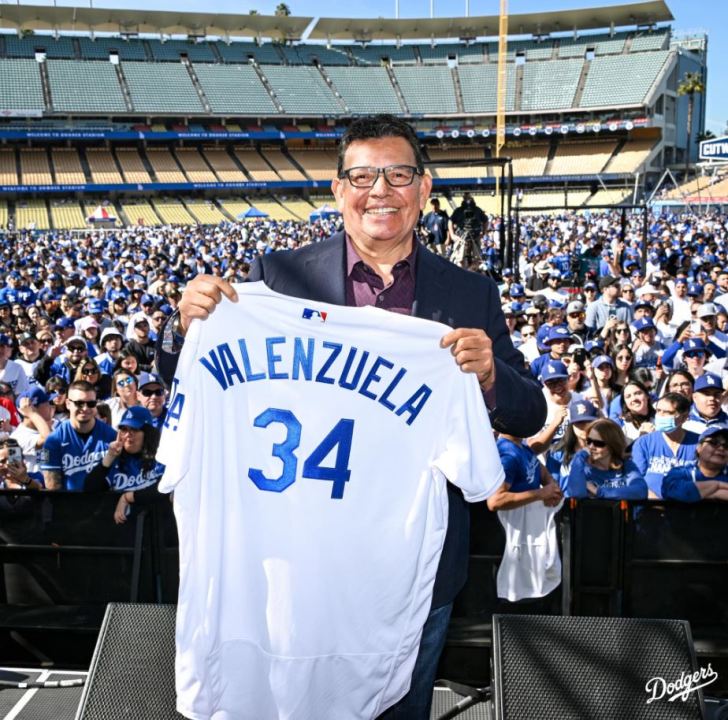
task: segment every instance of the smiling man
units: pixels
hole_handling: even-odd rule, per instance
[[[354,121],[344,135],[339,146],[338,167],[331,187],[344,220],[344,232],[296,251],[264,254],[252,266],[248,280],[263,280],[268,287],[284,295],[338,305],[377,307],[388,311],[441,322],[454,329],[443,334],[440,347],[449,348],[461,371],[476,374],[494,429],[521,437],[532,435],[542,427],[547,412],[543,395],[524,367],[523,357],[512,345],[499,300],[497,285],[486,277],[458,268],[420,245],[414,232],[431,190],[432,179],[425,171],[419,142],[411,126],[392,116],[381,115]],[[467,579],[469,512],[461,491],[448,483],[449,515],[447,532],[435,582],[430,612],[425,625],[408,695],[380,717],[415,720],[428,718],[437,664],[444,644],[453,601]],[[235,302],[238,296],[232,286],[220,278],[199,274],[187,285],[178,308],[158,342],[158,368],[169,383],[176,364],[172,330],[183,336],[193,319],[206,319],[224,296]]]

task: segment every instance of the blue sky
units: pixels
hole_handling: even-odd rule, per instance
[[[728,38],[722,34],[728,32],[728,4],[718,0],[665,0],[675,18],[672,28],[677,32],[701,31],[709,33],[708,70],[706,127],[717,135],[722,135],[728,122],[728,94],[726,90],[725,70],[728,66]],[[272,14],[279,0],[186,0],[182,3],[178,0],[93,0],[94,7],[136,8],[197,11],[229,13],[239,12],[245,13],[254,8],[263,14]],[[395,0],[370,0],[364,3],[342,5],[341,0],[286,0],[294,15],[329,17],[395,17]],[[514,14],[550,10],[563,10],[593,6],[598,7],[619,4],[609,0],[509,0],[509,12]],[[430,0],[399,0],[400,17],[428,17],[430,12]],[[434,0],[434,16],[465,15],[465,1]],[[497,15],[499,0],[469,0],[470,15]],[[86,5],[82,0],[57,0],[59,5]],[[33,4],[53,4],[47,0],[32,0]],[[13,0],[0,0],[5,3]]]

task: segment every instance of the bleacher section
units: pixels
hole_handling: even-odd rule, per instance
[[[0,61],[0,108],[7,110],[30,110],[41,111],[45,110],[45,104],[41,79],[38,63],[34,60],[18,59]]]
[[[597,57],[591,63],[580,104],[582,108],[599,106],[610,107],[642,103],[669,56],[667,51],[656,52]]]
[[[588,48],[594,49],[595,55],[618,54],[624,51],[625,43],[628,33],[624,32],[622,33],[616,33],[612,36],[605,34],[586,35],[576,39],[572,38],[559,38],[558,43],[558,55],[562,58],[573,58],[575,57],[584,58]]]
[[[133,200],[129,199],[120,201],[121,208],[128,224],[134,225],[157,226],[162,224],[154,209],[147,200]]]
[[[65,112],[100,112],[105,113],[126,112],[127,108],[114,66],[108,62],[98,61],[50,60],[46,62],[54,111]]]
[[[87,226],[85,213],[83,207],[77,202],[70,200],[51,200],[51,217],[54,229],[73,229],[82,228]]]
[[[279,177],[274,171],[257,152],[254,148],[235,147],[234,152],[235,156],[245,169],[252,180],[257,182],[280,181]]]
[[[0,200],[0,229],[7,228],[8,222],[8,209],[7,204],[5,200]]]
[[[458,70],[461,84],[464,109],[466,113],[494,113],[497,108],[497,64],[491,64],[483,66],[468,65],[459,67]],[[516,68],[514,64],[509,64],[507,70],[506,111],[514,111],[515,83]]]
[[[263,197],[251,199],[252,205],[258,209],[268,214],[269,217],[275,220],[296,220],[299,218],[272,198],[264,198]]]
[[[204,110],[186,67],[182,64],[141,62],[125,62],[123,68],[134,108],[141,112],[161,112],[186,115],[193,113],[202,113]]]
[[[335,150],[328,151],[324,150],[291,150],[290,154],[300,167],[301,166],[309,177],[314,180],[331,180],[336,172],[337,162],[337,156]]]
[[[484,158],[484,147],[470,146],[466,147],[436,148],[428,148],[429,159],[434,162],[445,162],[451,160],[478,160]],[[488,177],[488,166],[475,164],[464,166],[429,166],[429,170],[434,178],[465,178]]]
[[[562,60],[526,63],[523,67],[523,85],[520,109],[525,112],[544,110],[567,110],[574,106],[574,97],[584,61],[580,60]]]
[[[171,152],[168,148],[147,148],[146,155],[157,179],[157,182],[164,183],[183,183],[188,182]]]
[[[250,114],[277,114],[276,107],[253,67],[248,65],[223,65],[195,64],[194,69],[207,98],[213,113]]]
[[[117,148],[115,153],[125,179],[126,183],[152,183],[151,178],[140,156],[139,151],[135,148]]]
[[[244,214],[252,205],[243,199],[221,198],[219,201],[221,208],[226,213],[234,220],[240,215]]]
[[[280,148],[262,148],[262,152],[267,160],[274,168],[281,180],[286,181],[298,181],[306,179],[303,173],[291,163],[290,159],[286,156]]]
[[[161,198],[151,201],[158,214],[165,224],[192,225],[196,224],[195,218],[191,215],[180,201],[174,198]]]
[[[402,109],[394,88],[385,69],[380,67],[327,67],[326,72],[349,109],[353,113],[387,112],[392,113],[401,113]]]
[[[188,211],[200,224],[211,225],[216,225],[223,221],[230,220],[221,211],[213,201],[197,199],[183,199]]]
[[[46,149],[20,149],[21,180],[22,184],[29,185],[44,185],[54,183],[49,164]]]
[[[279,47],[288,64],[296,64],[311,65],[316,59],[320,64],[329,66],[344,65],[351,65],[351,60],[347,52],[346,47],[334,47],[328,48],[322,45],[304,44],[295,45],[284,45]]]
[[[266,43],[259,46],[251,42],[244,42],[236,41],[229,44],[223,42],[219,42],[215,44],[218,51],[224,62],[235,63],[247,63],[251,56],[259,63],[268,65],[282,64],[283,60],[278,51],[278,46],[271,43]]]
[[[294,66],[280,67],[270,66],[263,69],[272,89],[285,112],[316,115],[340,114],[344,110],[339,104],[318,70],[314,67]]]
[[[16,229],[50,229],[50,222],[45,200],[32,200],[20,200],[15,202],[15,225]]]
[[[0,185],[17,185],[18,181],[16,160],[15,151],[12,149],[0,149]]]
[[[75,149],[65,148],[54,148],[51,157],[55,173],[56,182],[60,184],[85,184],[87,181],[80,160],[78,153]]]
[[[351,53],[354,58],[356,63],[360,65],[380,65],[385,58],[396,63],[415,63],[416,59],[412,45],[403,45],[399,48],[392,45],[371,45],[364,47],[353,45],[351,48]]]
[[[513,161],[512,165],[514,177],[519,176],[542,176],[545,172],[545,167],[548,155],[548,146],[541,145],[527,146],[514,146],[506,145],[501,152],[502,157],[511,157]]]
[[[299,200],[287,198],[282,198],[281,202],[290,213],[301,220],[308,220],[310,215],[316,208],[310,203],[303,200]],[[335,202],[331,204],[335,207]]]
[[[434,107],[441,113],[454,113],[458,111],[451,70],[446,67],[427,66],[409,67],[396,67],[394,73],[401,89],[410,112],[415,113],[430,113]]]
[[[203,153],[208,163],[212,168],[218,179],[222,182],[238,182],[245,181],[246,177],[226,151],[222,149],[210,148],[205,148]]]
[[[549,175],[584,175],[601,173],[615,149],[616,145],[615,141],[595,143],[560,143],[552,160],[549,171]]]
[[[216,62],[216,57],[209,43],[205,42],[200,43],[181,41],[183,40],[168,40],[164,42],[156,40],[146,40],[155,61],[162,61],[179,62],[181,55],[187,55],[190,60],[196,62]]]
[[[47,58],[63,58],[74,59],[76,55],[73,43],[73,38],[65,36],[55,38],[49,35],[36,35],[22,38],[12,34],[4,34],[6,53],[8,57],[27,58],[35,58],[36,51],[44,51]]]
[[[82,58],[86,59],[107,60],[112,51],[116,52],[122,61],[135,60],[143,61],[147,59],[143,43],[139,40],[126,40],[119,38],[96,37],[93,41],[90,37],[80,37],[78,40]]]
[[[620,152],[613,158],[606,168],[605,172],[612,173],[633,173],[637,171],[643,163],[647,160],[654,145],[654,140],[637,140],[627,142]]]
[[[174,151],[178,161],[187,177],[192,182],[198,183],[215,182],[218,180],[197,149],[191,148],[179,148]]]
[[[90,148],[86,150],[86,157],[92,176],[92,182],[99,184],[121,184],[125,182],[124,179],[119,172],[113,156],[110,150],[99,148]]]

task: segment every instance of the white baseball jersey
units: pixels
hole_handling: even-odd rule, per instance
[[[179,713],[195,720],[269,720],[360,720],[377,716],[407,693],[431,596],[448,520],[446,478],[461,488],[468,501],[483,500],[503,482],[503,473],[477,379],[459,370],[449,349],[438,347],[447,326],[370,307],[345,307],[282,296],[260,282],[237,285],[239,303],[224,300],[206,322],[192,322],[181,354],[157,460],[167,465],[160,491],[173,491],[180,543],[180,583],[177,625],[176,681]]]

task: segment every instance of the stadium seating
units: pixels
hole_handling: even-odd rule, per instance
[[[50,84],[51,96],[54,110],[62,112],[126,112],[127,108],[114,66],[110,62],[96,61],[50,60],[46,62]]]
[[[193,216],[198,223],[205,225],[216,225],[229,219],[212,200],[194,199],[189,199],[185,198],[183,200],[188,212]]]
[[[606,173],[634,173],[638,171],[643,164],[647,160],[654,145],[654,140],[635,140],[628,141],[619,153],[615,155],[605,169]]]
[[[219,181],[224,182],[241,182],[246,180],[245,176],[225,149],[214,148],[204,148],[203,153],[208,163],[212,168]]]
[[[261,211],[267,213],[270,218],[276,220],[296,220],[299,218],[274,199],[268,196],[262,197],[249,198],[252,205]]]
[[[278,52],[279,46],[272,43],[266,43],[259,46],[251,42],[242,42],[236,41],[228,44],[223,42],[216,43],[216,47],[224,62],[235,63],[247,63],[252,56],[258,63],[268,65],[278,65],[283,63],[283,56]]]
[[[486,61],[486,46],[482,43],[475,43],[463,46],[459,44],[457,53],[459,62],[461,64],[467,64],[472,63],[479,64]]]
[[[279,46],[279,50],[289,64],[296,64],[311,65],[316,59],[320,63],[327,66],[346,65],[350,65],[351,61],[345,46],[332,46],[330,49],[323,45],[304,44],[294,45],[285,45]]]
[[[17,185],[19,182],[17,172],[16,157],[14,149],[0,149],[0,185]]]
[[[380,67],[327,67],[325,71],[342,97],[346,105],[352,113],[382,112],[399,113],[403,111],[394,88],[385,69]]]
[[[15,204],[15,225],[16,229],[50,229],[51,225],[45,200],[33,200],[18,200]]]
[[[174,198],[161,198],[151,201],[157,213],[165,224],[178,225],[185,225],[196,224],[196,220],[188,211],[180,201]]]
[[[617,146],[615,141],[593,143],[589,142],[581,143],[560,143],[551,162],[549,170],[549,175],[560,175],[599,174],[603,169]]]
[[[296,66],[280,67],[270,66],[263,69],[273,91],[286,112],[316,115],[326,115],[343,113],[343,109],[339,104],[318,70],[314,67]]]
[[[222,210],[234,220],[240,215],[241,215],[251,208],[250,203],[243,199],[227,198],[220,198],[219,202]]]
[[[123,68],[134,108],[136,111],[158,113],[176,113],[184,115],[197,112],[201,114],[204,110],[186,67],[180,63],[124,62]]]
[[[237,147],[233,149],[235,155],[253,181],[262,182],[277,181],[281,180],[275,172],[259,154],[254,148],[247,147]]]
[[[0,199],[0,229],[3,229],[7,228],[9,215],[8,210],[7,202]]]
[[[280,148],[269,148],[262,148],[261,151],[270,165],[274,168],[281,180],[286,181],[301,181],[306,179],[304,174],[292,164],[291,160],[286,156]]]
[[[284,197],[280,199],[282,205],[294,216],[299,219],[307,221],[310,215],[316,208],[316,207],[307,201],[293,198],[286,198]]]
[[[482,66],[466,65],[458,68],[461,85],[464,110],[468,113],[494,113],[497,108],[497,65],[493,63]],[[508,64],[507,72],[506,111],[514,111],[515,83],[515,64]]]
[[[53,180],[50,169],[47,153],[45,149],[20,149],[20,162],[22,178],[22,184],[29,185],[41,185],[52,184]]]
[[[168,148],[147,148],[146,155],[159,183],[186,183],[187,180],[184,175],[171,152]]]
[[[196,62],[215,62],[217,59],[209,43],[204,42],[200,43],[183,41],[184,40],[168,40],[164,42],[149,39],[147,42],[155,61],[160,61],[179,62],[181,54],[187,55],[190,60]]]
[[[86,151],[86,157],[91,173],[93,182],[99,184],[122,184],[126,181],[120,174],[112,153],[110,150],[103,148],[88,148]]]
[[[632,40],[630,50],[631,52],[655,50],[662,50],[667,48],[670,35],[668,31],[664,30],[658,30],[656,31],[636,34]]]
[[[628,35],[625,31],[614,35],[602,34],[585,35],[576,39],[563,37],[558,39],[558,53],[560,58],[573,58],[575,57],[584,58],[588,48],[593,48],[596,55],[615,54],[622,53],[625,46],[625,41]]]
[[[630,197],[632,191],[624,189],[610,189],[606,190],[602,189],[594,195],[590,196],[585,205],[590,207],[595,206],[615,206],[621,203]]]
[[[548,155],[548,147],[543,145],[524,146],[506,145],[501,152],[501,156],[512,158],[513,176],[542,176],[545,172],[545,167]]]
[[[466,147],[434,148],[428,148],[428,154],[431,161],[436,162],[446,162],[450,160],[476,160],[484,158],[484,147],[468,146]],[[487,177],[489,174],[487,166],[481,165],[453,166],[434,166],[428,168],[434,178],[464,178]]]
[[[119,38],[97,37],[93,40],[88,37],[79,37],[78,41],[81,53],[81,57],[85,59],[108,60],[111,51],[116,51],[121,61],[134,60],[138,60],[143,61],[147,59],[143,42],[139,40],[126,40]]]
[[[426,113],[431,112],[433,107],[438,108],[438,112],[447,113],[454,113],[458,111],[451,70],[447,67],[427,66],[410,67],[406,66],[398,67],[393,70],[409,109],[412,113]]]
[[[15,59],[0,61],[0,107],[5,110],[30,110],[41,111],[45,110],[45,104],[40,72],[36,60]]]
[[[592,60],[579,107],[615,106],[642,103],[670,55],[668,51],[655,51],[657,52],[637,53],[598,57]]]
[[[139,199],[135,200],[120,200],[120,204],[123,214],[126,218],[126,224],[134,225],[155,226],[163,224],[155,211],[148,201]]]
[[[87,182],[77,150],[69,148],[54,148],[51,153],[51,157],[55,173],[56,184],[84,184]]]
[[[174,151],[178,161],[187,177],[191,182],[200,183],[217,182],[217,178],[197,149],[193,148],[179,148]]]
[[[351,53],[358,65],[380,65],[386,58],[394,63],[415,63],[416,59],[412,45],[405,45],[398,48],[392,45],[371,45],[364,47],[354,45],[350,47]]]
[[[545,192],[526,191],[520,201],[519,206],[520,211],[524,214],[534,213],[543,214],[555,214],[560,212],[566,203],[570,206],[582,206],[590,194],[588,190],[569,190],[566,196],[563,191]],[[551,207],[556,209],[546,211],[536,209],[544,207]]]
[[[72,200],[51,200],[51,218],[54,229],[75,229],[87,227],[86,216],[83,208],[79,203]]]
[[[29,58],[34,58],[37,50],[43,50],[48,58],[64,58],[73,59],[76,55],[73,43],[73,38],[66,36],[60,36],[56,38],[50,35],[34,35],[22,38],[12,34],[4,34],[6,53],[8,57]]]
[[[274,114],[278,112],[276,107],[253,67],[248,65],[223,65],[195,64],[194,69],[210,105],[212,112],[217,113],[248,114],[257,113]]]
[[[326,180],[330,181],[334,176],[336,172],[337,162],[337,155],[335,150],[310,150],[291,150],[290,153],[299,166],[301,166],[309,177],[314,180]]]
[[[115,152],[123,174],[127,183],[151,183],[152,180],[140,156],[139,151],[135,148],[118,148]]]
[[[553,110],[567,110],[574,106],[574,96],[584,63],[581,59],[535,62],[526,62],[523,68],[523,82],[520,109],[524,111]]]

